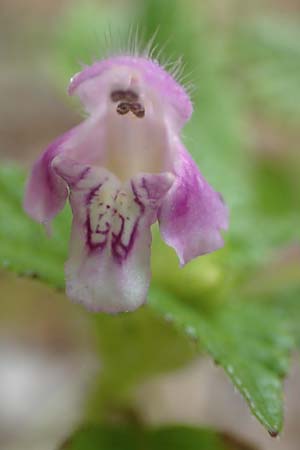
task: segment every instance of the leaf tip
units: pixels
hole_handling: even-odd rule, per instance
[[[269,429],[268,431],[269,435],[273,438],[275,438],[279,436],[279,432],[278,431],[273,429]]]

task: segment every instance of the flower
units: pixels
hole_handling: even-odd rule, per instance
[[[27,187],[24,206],[28,214],[37,221],[48,225],[56,214],[62,209],[68,196],[71,205],[73,216],[69,258],[65,266],[67,296],[76,302],[83,303],[89,310],[113,313],[134,310],[146,301],[150,278],[151,225],[158,220],[162,237],[166,243],[175,249],[182,265],[191,259],[219,248],[224,244],[219,230],[227,228],[228,213],[220,194],[216,193],[203,177],[180,140],[180,131],[192,114],[192,105],[186,90],[155,61],[147,57],[127,56],[115,56],[87,66],[70,81],[69,95],[77,94],[89,115],[83,122],[54,141],[35,163]]]

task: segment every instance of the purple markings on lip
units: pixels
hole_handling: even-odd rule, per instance
[[[93,199],[102,186],[103,184],[104,183],[100,183],[92,189],[91,190],[86,197],[86,206],[89,206],[91,203]]]
[[[92,226],[89,212],[88,212],[86,221],[85,225],[87,233],[87,236],[86,243],[90,251],[93,251],[97,249],[103,250],[105,247],[107,243],[110,229],[110,225],[107,221],[106,224],[106,229],[104,230],[100,230],[97,226],[95,230],[94,230]],[[106,239],[103,240],[103,242],[95,242],[93,238],[94,234],[106,236]]]
[[[132,181],[131,185],[133,196],[132,201],[138,205],[139,211],[132,225],[128,221],[131,217],[124,217],[118,210],[115,205],[105,204],[101,201],[97,206],[103,206],[104,210],[98,216],[97,224],[93,223],[91,207],[93,207],[92,202],[95,196],[99,195],[103,183],[96,186],[87,194],[85,202],[87,209],[87,215],[85,224],[86,232],[86,245],[90,251],[102,251],[108,245],[110,245],[112,255],[115,261],[120,264],[126,260],[132,249],[137,236],[140,219],[145,211],[145,207],[139,198],[138,194]],[[112,232],[112,223],[117,217],[120,222],[120,228],[118,232]],[[129,238],[127,244],[124,243],[125,227],[127,232],[129,226],[130,228]],[[119,190],[117,190],[114,197],[114,201],[118,199]],[[104,217],[107,217],[107,221],[101,225],[100,223]],[[97,239],[97,237],[102,236],[102,239]]]
[[[139,207],[139,213],[137,217],[134,222],[130,235],[129,240],[126,246],[122,241],[122,239],[126,224],[124,216],[116,211],[121,221],[121,226],[120,231],[116,234],[112,232],[112,253],[116,261],[120,263],[127,258],[131,251],[133,247],[135,240],[137,236],[139,223],[141,218],[145,211],[145,206],[140,200],[133,182],[131,180],[131,188],[134,195],[134,201]],[[126,218],[127,220],[130,218]]]
[[[99,192],[103,184],[104,183],[100,183],[91,190],[86,197],[85,201],[87,209],[87,215],[85,224],[86,230],[86,243],[91,252],[97,249],[104,249],[108,240],[110,228],[110,223],[108,222],[105,223],[106,229],[100,229],[99,224],[94,228],[92,223],[91,216],[91,203],[93,199]],[[107,237],[101,242],[95,241],[94,235],[102,235]],[[101,220],[104,214],[100,214],[98,218],[99,221]]]
[[[130,252],[133,247],[137,234],[138,226],[140,218],[139,216],[135,221],[131,231],[129,241],[126,246],[122,241],[122,239],[125,227],[125,221],[124,217],[120,214],[118,214],[121,221],[121,226],[120,230],[117,234],[112,232],[112,244],[111,242],[112,254],[117,262],[122,263],[122,261],[126,259]]]
[[[134,195],[134,199],[135,203],[140,207],[141,216],[145,211],[145,206],[141,201],[138,195],[137,190],[133,182],[134,181],[131,181],[131,185],[132,191]]]
[[[72,183],[72,184],[69,186],[73,188],[77,186],[75,185],[78,185],[80,181],[82,181],[90,171],[91,169],[90,167],[86,167],[80,174]]]

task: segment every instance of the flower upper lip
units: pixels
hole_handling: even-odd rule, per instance
[[[161,98],[165,98],[176,111],[179,117],[180,128],[184,123],[188,121],[191,116],[193,109],[192,103],[184,87],[177,83],[176,80],[161,67],[158,62],[146,57],[136,57],[128,55],[119,55],[93,63],[91,66],[85,66],[83,70],[75,75],[71,80],[68,91],[70,95],[78,94],[87,108],[86,99],[86,93],[93,84],[95,82],[110,71],[125,69],[134,70],[143,74],[143,78],[146,84],[150,86],[158,92]],[[85,81],[90,85],[85,87]]]

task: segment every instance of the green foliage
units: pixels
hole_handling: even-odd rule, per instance
[[[173,427],[168,427],[150,430],[141,430],[138,428],[118,427],[120,428],[94,426],[80,430],[69,440],[62,446],[60,450],[139,450],[164,450],[168,449],[177,450],[230,450],[218,435],[209,430],[181,426]]]
[[[177,0],[173,2],[154,0],[139,1],[138,26],[145,34],[145,40],[151,38],[159,25],[156,40],[159,47],[168,40],[164,55],[184,56],[187,74],[192,71],[191,77],[197,89],[194,95],[195,112],[184,133],[184,140],[204,174],[224,196],[230,208],[231,222],[224,250],[192,262],[180,270],[175,253],[160,242],[158,233],[154,233],[153,256],[153,276],[148,306],[135,313],[116,317],[101,315],[93,316],[103,367],[97,394],[89,412],[92,418],[101,402],[103,415],[130,405],[130,389],[148,376],[184,365],[204,348],[225,371],[247,402],[252,412],[273,436],[282,428],[282,381],[287,372],[290,351],[296,344],[299,349],[300,289],[298,279],[290,290],[289,282],[273,273],[279,282],[266,292],[265,268],[271,260],[272,251],[299,238],[300,213],[297,204],[299,187],[295,189],[294,177],[298,183],[298,173],[292,171],[290,162],[283,164],[259,157],[251,149],[251,139],[246,131],[249,108],[255,105],[259,112],[277,118],[282,117],[292,124],[299,114],[298,87],[299,59],[298,30],[286,23],[269,20],[248,22],[239,27],[233,24],[230,33],[220,30],[207,13],[205,7],[193,2],[195,10],[187,8],[185,2]],[[68,208],[55,220],[52,239],[47,239],[44,229],[26,217],[20,205],[25,177],[20,169],[4,166],[0,172],[0,265],[19,274],[37,277],[58,289],[64,286],[63,264],[66,259],[70,225],[70,214]],[[76,61],[90,62],[88,56],[100,46],[89,35],[96,27],[99,37],[107,30],[108,16],[113,23],[112,34],[117,28],[122,34],[129,24],[128,16],[110,8],[100,11],[94,3],[88,7],[78,6],[59,24],[58,43],[51,65],[60,68],[55,79],[65,88],[66,79],[79,70]],[[170,442],[185,443],[184,448],[192,448],[219,449],[221,444],[212,435],[202,431],[185,429],[143,432],[129,429],[96,429],[80,432],[65,449],[96,448],[135,448],[141,438],[145,448],[170,448]],[[254,294],[249,287],[254,283],[258,284]]]
[[[50,284],[56,287],[63,287],[64,283],[63,272],[63,266],[67,252],[68,236],[70,225],[70,215],[68,210],[65,210],[63,214],[55,220],[52,239],[47,239],[45,230],[42,226],[35,223],[25,215],[21,206],[25,180],[23,171],[15,167],[2,167],[0,178],[0,206],[2,213],[0,217],[0,263],[3,267],[14,271],[22,275],[37,277]]]
[[[239,70],[247,86],[246,92],[250,100],[254,101],[263,113],[282,121],[287,125],[298,126],[300,115],[300,97],[298,88],[300,75],[300,35],[298,18],[275,16],[255,16],[251,21],[239,23],[234,38],[234,44],[239,61]]]
[[[291,339],[276,312],[259,303],[250,303],[221,301],[213,308],[209,308],[210,296],[197,300],[197,283],[191,296],[184,277],[177,284],[183,283],[184,289],[177,292],[177,296],[152,284],[149,306],[158,316],[172,323],[179,332],[196,342],[198,349],[202,345],[225,370],[245,398],[254,414],[271,433],[278,433],[282,425],[282,378],[287,373],[289,352],[291,348]],[[101,394],[106,402],[120,401],[126,389],[138,381],[156,372],[173,368],[189,360],[194,354],[194,350],[185,343],[168,327],[157,321],[145,310],[132,315],[114,318],[103,316],[96,317],[100,346],[105,367],[101,384]],[[23,178],[20,171],[11,169],[1,169],[0,176],[1,189],[0,206],[2,211],[9,211],[0,222],[1,263],[6,267],[25,275],[34,275],[60,288],[63,283],[63,261],[65,257],[66,228],[67,216],[62,216],[54,226],[55,241],[48,240],[38,225],[29,220],[22,211],[20,203],[20,194],[22,190]],[[22,245],[21,253],[15,250]],[[157,278],[158,285],[165,284]],[[175,279],[181,275],[177,272]],[[197,277],[196,271],[192,277]],[[168,261],[164,260],[167,268]]]
[[[286,375],[289,365],[289,352],[294,344],[286,324],[280,320],[280,315],[263,304],[235,302],[224,305],[214,311],[206,312],[196,307],[192,307],[185,302],[163,291],[152,289],[150,293],[150,306],[160,314],[168,318],[177,328],[206,349],[214,359],[215,363],[222,366],[236,387],[244,397],[252,412],[271,434],[276,434],[280,431],[282,424],[282,378]]]
[[[140,308],[136,313],[121,315],[114,317],[107,315],[95,315],[93,319],[95,326],[95,331],[101,357],[102,369],[97,387],[97,392],[92,396],[97,400],[89,406],[89,417],[98,420],[101,414],[105,419],[123,407],[126,413],[128,402],[130,405],[130,389],[139,383],[155,374],[173,370],[187,363],[199,353],[199,349],[196,350],[194,343],[187,339],[170,324],[166,323],[161,316],[153,313],[150,308]]]
[[[105,8],[100,8],[96,2],[90,1],[83,3],[78,1],[73,7],[66,11],[65,15],[60,17],[56,30],[56,46],[53,50],[51,64],[49,67],[53,77],[64,91],[70,78],[81,69],[81,64],[90,64],[104,55],[106,52],[113,51],[116,46],[124,46],[124,40],[129,27],[128,24],[132,15],[132,10],[124,5],[117,6],[113,3]]]

